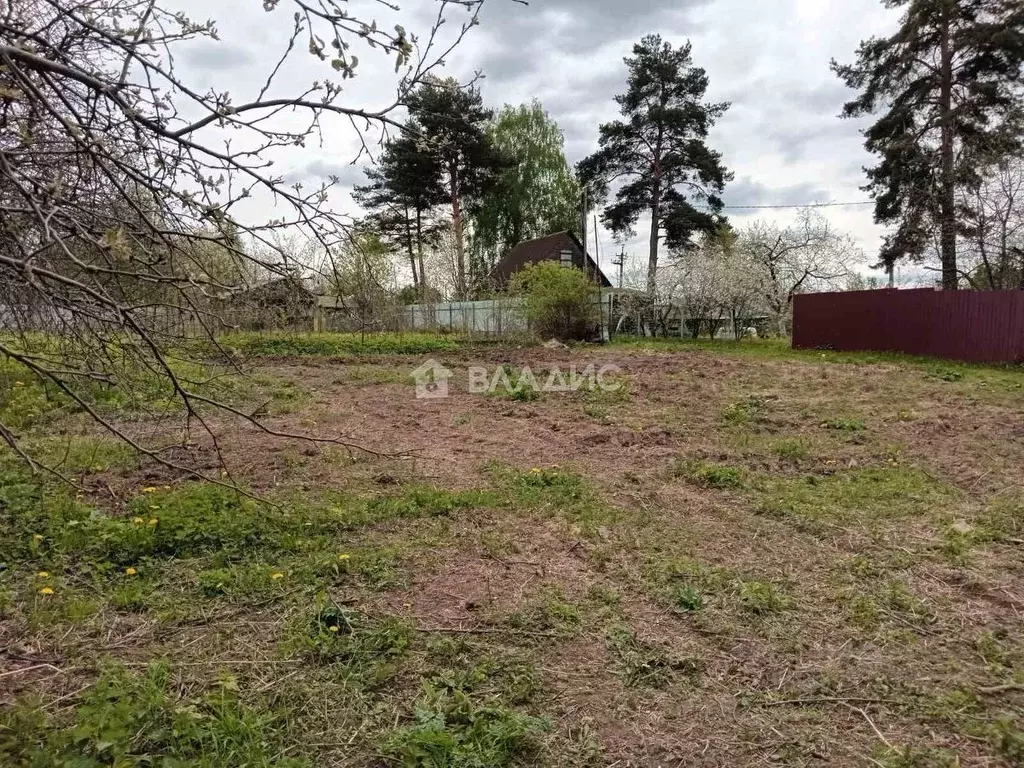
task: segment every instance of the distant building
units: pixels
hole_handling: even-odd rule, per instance
[[[514,247],[495,267],[490,276],[491,283],[497,288],[504,288],[515,274],[531,264],[547,261],[557,262],[565,266],[582,270],[597,284],[603,288],[611,288],[612,284],[604,274],[597,263],[585,250],[581,242],[575,234],[569,231],[563,231],[539,238],[523,242]]]
[[[292,276],[283,276],[237,290],[224,302],[232,324],[256,330],[275,328],[299,327],[309,322],[318,299],[301,278]]]

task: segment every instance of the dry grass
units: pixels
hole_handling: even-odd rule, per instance
[[[407,457],[380,460],[275,442],[225,422],[227,460],[249,486],[283,504],[280,510],[223,497],[111,452],[81,470],[90,493],[76,502],[6,466],[0,503],[10,554],[1,557],[0,763],[59,764],[84,755],[100,764],[135,765],[156,754],[207,765],[732,765],[1018,765],[1024,758],[1024,645],[1020,612],[1024,605],[1024,372],[905,360],[792,354],[771,346],[713,350],[658,344],[566,351],[501,348],[444,354],[457,374],[452,398],[418,402],[404,377],[420,357],[361,358],[357,367],[310,357],[275,361],[264,373],[297,383],[306,394],[274,418],[277,427],[313,429]],[[519,368],[614,363],[622,369],[623,393],[544,394],[528,403],[468,394],[462,385],[465,366],[480,361]],[[153,542],[131,528],[138,514],[159,518]],[[139,703],[127,713],[113,703],[126,696]],[[214,462],[208,445],[187,449]]]

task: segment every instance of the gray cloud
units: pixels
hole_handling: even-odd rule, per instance
[[[500,31],[496,38],[511,43],[506,36],[509,32],[527,31],[543,27],[561,36],[562,49],[576,50],[583,53],[616,38],[623,39],[673,27],[693,9],[710,4],[712,0],[535,0],[529,6],[508,2],[486,3],[480,17],[485,27],[492,26]]]
[[[256,60],[255,56],[251,51],[236,45],[231,45],[221,42],[203,40],[189,46],[184,58],[190,68],[202,71],[215,70],[219,71],[236,69],[252,65]]]
[[[851,95],[829,69],[829,59],[851,60],[860,40],[889,31],[894,17],[878,0],[843,0],[842,4],[808,0],[560,0],[530,0],[528,7],[510,0],[486,0],[480,22],[437,73],[463,79],[482,70],[484,101],[493,108],[538,99],[563,129],[569,161],[577,161],[597,149],[598,125],[616,118],[618,109],[612,98],[625,88],[626,71],[623,59],[642,35],[655,31],[677,46],[691,39],[695,63],[707,70],[710,78],[709,101],[732,101],[732,108],[715,128],[709,141],[737,176],[724,197],[732,205],[796,205],[826,200],[864,200],[862,166],[873,164],[858,133],[865,121],[841,121],[836,115]],[[238,99],[256,94],[287,38],[290,14],[284,6],[270,15],[253,10],[253,0],[217,0],[222,43],[192,45],[181,57],[203,86],[229,91]],[[325,148],[312,147],[280,157],[291,179],[312,183],[336,174],[346,188],[364,181],[363,169],[344,162],[357,154],[360,145],[349,123],[325,120]],[[386,106],[394,90],[393,65],[378,54],[362,50],[359,76],[344,83],[346,102],[355,106]],[[872,222],[870,208],[823,209],[837,225],[854,233],[870,254],[882,233]],[[401,23],[424,39],[438,5],[430,0],[414,0],[389,19],[387,10],[372,11],[381,23]],[[331,73],[328,66],[299,55],[295,70],[284,73],[277,92],[292,92]],[[208,0],[177,0],[200,16],[210,12]],[[464,18],[456,9],[442,32],[450,38]],[[792,211],[753,211],[759,217],[788,220]],[[602,231],[602,241],[611,246],[611,234]],[[646,237],[640,222],[639,242]]]
[[[831,202],[828,190],[810,182],[778,187],[769,186],[748,176],[744,176],[735,181],[727,187],[724,197],[725,204],[731,206],[785,206],[827,202]]]
[[[339,185],[348,188],[366,183],[365,166],[335,161],[324,158],[320,158],[312,161],[302,168],[287,174],[286,179],[289,183],[302,182],[308,184],[329,183],[333,178],[337,178]]]

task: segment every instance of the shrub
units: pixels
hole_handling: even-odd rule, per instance
[[[580,270],[564,267],[555,262],[541,262],[529,266],[516,275],[512,283],[512,291],[523,296],[526,315],[534,331],[543,336],[564,339],[588,339],[593,333],[593,327],[600,319],[600,289]]]

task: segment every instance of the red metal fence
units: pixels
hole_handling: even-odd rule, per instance
[[[844,351],[867,350],[890,351],[978,362],[1024,363],[1024,291],[967,291],[945,292],[928,289],[913,290],[885,290],[797,295],[794,299],[793,348],[825,348]]]

